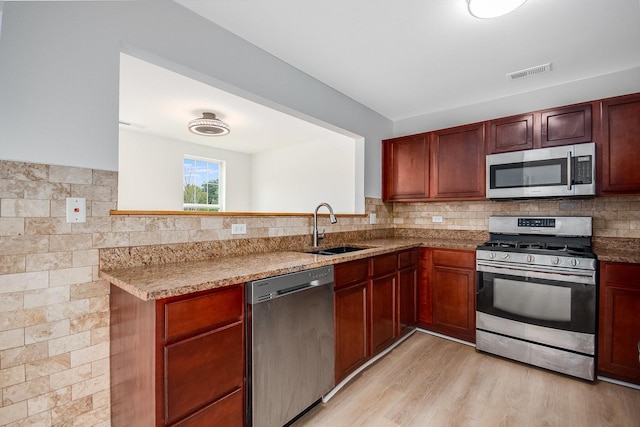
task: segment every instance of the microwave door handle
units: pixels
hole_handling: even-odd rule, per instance
[[[571,190],[572,188],[572,153],[568,151],[567,156],[567,190]]]

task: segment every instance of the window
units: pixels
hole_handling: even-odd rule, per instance
[[[223,180],[224,176],[224,162],[210,159],[201,159],[184,156],[183,177],[184,181],[183,188],[184,197],[183,204],[185,211],[212,211],[216,212],[224,210]]]

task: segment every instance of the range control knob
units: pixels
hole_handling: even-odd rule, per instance
[[[496,256],[494,252],[488,252],[488,258],[490,259],[494,259]]]
[[[504,260],[508,260],[510,257],[511,256],[507,253],[505,253],[500,257]]]
[[[560,264],[560,260],[559,257],[556,256],[551,258],[551,262],[553,265],[557,265]]]
[[[532,263],[535,259],[533,255],[529,254],[527,254],[525,258],[526,261],[530,263]]]
[[[571,258],[570,261],[570,265],[574,267],[577,267],[579,264],[579,260],[575,258]]]

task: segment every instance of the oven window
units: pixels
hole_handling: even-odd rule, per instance
[[[571,288],[561,287],[536,283],[528,283],[495,277],[493,284],[493,306],[500,310],[530,319],[559,322],[571,322]]]

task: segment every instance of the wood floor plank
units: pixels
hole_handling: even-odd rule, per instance
[[[382,359],[362,373],[336,394],[328,403],[318,405],[292,426],[370,427],[422,426],[437,427],[524,427],[557,426],[640,427],[640,390],[600,381],[591,383],[478,352],[472,347],[417,331],[408,339]]]

